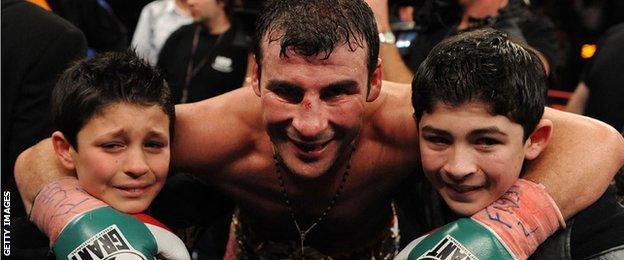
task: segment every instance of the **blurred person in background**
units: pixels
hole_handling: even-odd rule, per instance
[[[170,85],[175,103],[195,102],[219,95],[242,86],[247,70],[250,38],[244,32],[241,24],[233,20],[231,14],[231,0],[187,0],[194,23],[181,27],[168,38],[160,52],[157,65],[163,72]]]
[[[10,201],[5,201],[4,213],[7,218],[10,214],[10,225],[3,226],[5,238],[10,238],[10,255],[16,259],[42,259],[48,253],[47,240],[34,225],[30,225],[13,176],[13,169],[17,156],[24,150],[53,132],[50,110],[50,96],[59,76],[73,61],[86,55],[86,39],[82,32],[72,24],[57,15],[26,1],[14,0],[2,0],[1,5],[1,47],[2,86],[1,105],[1,119],[2,189],[5,198],[10,197]]]
[[[86,40],[80,30],[67,21],[56,15],[26,1],[8,0],[2,0],[2,143],[2,183],[13,192],[11,199],[13,212],[13,216],[24,216],[23,207],[19,198],[12,173],[15,160],[21,152],[52,133],[52,123],[50,119],[50,94],[61,72],[66,69],[71,62],[86,55]]]
[[[156,65],[159,53],[167,38],[176,30],[182,26],[193,22],[187,2],[187,0],[158,0],[148,4],[143,8],[132,39],[131,45],[139,56],[149,61],[151,65]]]
[[[531,13],[526,3],[522,0],[429,0],[421,1],[421,5],[417,6],[414,16],[418,36],[412,41],[404,61],[395,46],[395,38],[392,33],[389,21],[387,0],[376,1],[368,0],[375,14],[380,35],[381,46],[380,51],[384,67],[384,79],[392,81],[407,83],[411,82],[412,76],[432,48],[442,40],[461,31],[488,26],[504,31],[538,50],[548,72],[555,61],[556,41],[553,24],[548,18]]]
[[[586,66],[581,76],[581,80],[569,101],[566,108],[567,111],[588,116],[603,121],[615,128],[620,132],[624,132],[624,87],[621,82],[624,82],[624,48],[624,24],[619,24],[607,31],[603,39],[598,45],[596,53]]]
[[[105,0],[46,0],[53,12],[70,22],[81,30],[84,34],[87,40],[88,48],[88,54],[90,57],[97,53],[109,51],[118,51],[125,50],[129,44],[127,29],[118,18]]]

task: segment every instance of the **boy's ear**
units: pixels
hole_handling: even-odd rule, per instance
[[[528,160],[533,160],[545,149],[549,142],[552,133],[553,127],[552,121],[545,119],[541,119],[538,123],[533,133],[529,137],[526,142],[525,153],[525,158]]]
[[[63,134],[59,131],[55,131],[52,135],[51,139],[52,139],[53,146],[57,157],[63,166],[68,170],[74,170],[75,166],[73,158],[71,155],[71,151],[73,148]]]
[[[382,75],[381,60],[382,59],[378,58],[376,68],[371,77],[370,82],[370,89],[366,90],[368,91],[366,98],[367,103],[368,102],[372,102],[377,99],[380,93],[382,85]]]

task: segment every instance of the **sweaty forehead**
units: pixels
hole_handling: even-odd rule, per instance
[[[315,65],[348,65],[353,67],[362,66],[366,69],[367,54],[365,49],[361,47],[351,48],[345,41],[336,45],[328,56],[326,51],[321,51],[315,55],[307,57],[303,55],[293,47],[288,47],[283,56],[281,52],[281,43],[279,40],[269,41],[265,39],[262,42],[261,49],[263,58],[261,62],[263,67],[269,66],[273,63],[278,62],[283,64],[301,61],[305,61],[310,64]]]

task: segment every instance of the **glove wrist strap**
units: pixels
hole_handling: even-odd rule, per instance
[[[543,185],[534,183],[520,178],[503,196],[482,210],[473,215],[471,218],[496,234],[504,245],[519,259],[525,259],[535,251],[538,246],[561,227],[565,228],[565,222],[558,208],[550,196],[546,191]]]
[[[75,177],[63,177],[49,184],[42,189],[36,197],[31,211],[30,220],[37,225],[38,228],[47,235],[50,240],[50,245],[53,245],[63,228],[72,220],[86,211],[105,206],[108,206],[101,201],[93,197],[83,190]]]

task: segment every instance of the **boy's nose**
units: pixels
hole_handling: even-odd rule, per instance
[[[125,159],[124,167],[124,171],[126,174],[138,177],[145,174],[149,171],[149,167],[146,160],[144,153],[141,149],[131,149],[128,155]]]
[[[470,152],[467,149],[455,148],[448,157],[446,163],[443,168],[445,175],[453,181],[459,181],[463,180],[469,176],[477,171],[477,167]]]

